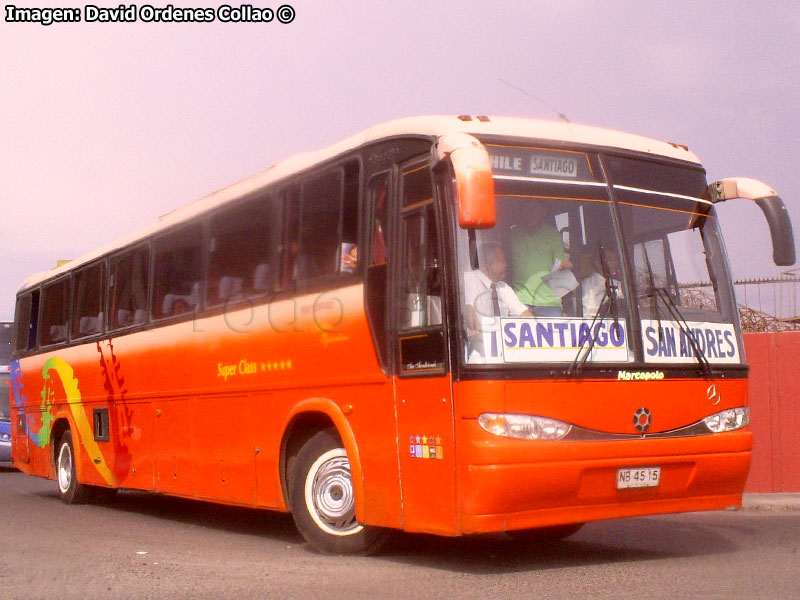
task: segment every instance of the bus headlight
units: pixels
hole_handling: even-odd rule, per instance
[[[484,430],[495,435],[512,438],[532,440],[560,440],[568,434],[572,426],[566,423],[552,419],[537,416],[514,414],[483,413],[478,418],[478,422]]]
[[[745,427],[749,422],[749,409],[745,407],[731,409],[725,410],[705,418],[703,421],[711,432],[717,433],[736,430]]]

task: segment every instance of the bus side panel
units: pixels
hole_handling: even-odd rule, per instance
[[[345,413],[355,435],[362,464],[366,517],[371,525],[400,526],[400,493],[392,383],[379,368],[363,310],[363,287],[355,286],[327,293],[305,296],[76,346],[22,359],[21,368],[26,395],[22,403],[31,419],[26,436],[31,446],[31,462],[19,465],[29,473],[52,478],[48,449],[54,417],[59,410],[68,410],[77,426],[76,449],[82,483],[143,489],[230,503],[285,509],[280,479],[279,452],[285,418],[295,404],[311,397],[329,398]],[[94,438],[95,409],[108,410],[108,441]]]

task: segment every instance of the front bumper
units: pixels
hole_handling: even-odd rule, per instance
[[[721,509],[740,505],[750,463],[752,436],[747,430],[721,434],[680,438],[598,442],[535,442],[500,438],[484,433],[474,421],[462,421],[462,432],[471,442],[464,445],[459,462],[459,514],[462,534],[523,529],[566,523],[653,514]],[[661,467],[661,476],[658,487],[617,489],[618,468]]]

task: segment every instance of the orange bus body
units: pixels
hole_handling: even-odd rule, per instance
[[[26,401],[15,406],[15,423],[24,418],[29,436],[16,427],[13,461],[25,473],[54,478],[54,452],[49,442],[37,447],[34,438],[48,439],[60,423],[78,434],[78,480],[91,485],[139,489],[231,504],[288,511],[284,485],[287,436],[295,419],[306,414],[325,415],[339,431],[351,461],[359,521],[371,525],[450,535],[532,528],[567,522],[739,506],[750,459],[751,435],[747,429],[721,435],[625,441],[531,442],[491,436],[476,423],[481,412],[534,413],[594,429],[625,432],[643,397],[660,422],[653,427],[667,432],[706,417],[708,380],[625,381],[589,380],[449,382],[436,391],[426,379],[413,381],[414,389],[395,397],[396,380],[386,376],[378,365],[363,309],[361,285],[323,296],[306,296],[22,359],[16,376]],[[657,465],[664,469],[658,488],[615,489],[616,469]],[[719,381],[720,410],[746,404],[746,379]],[[109,407],[113,440],[96,443],[90,434],[94,410]],[[428,435],[441,457],[410,458],[408,438]]]

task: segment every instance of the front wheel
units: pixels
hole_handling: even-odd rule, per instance
[[[76,474],[74,446],[71,433],[68,429],[62,435],[59,442],[56,464],[56,477],[59,495],[62,501],[68,504],[84,503],[88,501],[91,495],[91,487],[78,482]]]
[[[289,491],[289,502],[295,524],[306,541],[319,551],[326,554],[368,554],[377,551],[387,537],[387,533],[380,529],[360,524],[356,521],[354,491],[347,454],[336,434],[328,430],[318,432],[305,443],[298,453],[290,476]]]

